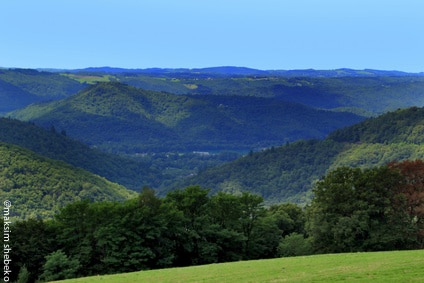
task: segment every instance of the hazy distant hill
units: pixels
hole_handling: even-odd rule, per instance
[[[63,100],[33,105],[21,110],[10,113],[11,117],[34,122],[48,128],[53,124],[58,131],[65,129],[68,135],[105,150],[121,152],[178,151],[261,148],[301,139],[322,138],[335,129],[361,121],[362,117],[349,113],[341,113],[314,109],[303,105],[274,99],[234,96],[184,96],[143,90],[118,83],[100,83],[85,89],[76,95]]]
[[[148,69],[129,69],[105,67],[74,70],[62,70],[0,69],[0,114],[23,107],[31,103],[55,100],[67,97],[83,89],[86,85],[97,82],[114,81],[153,91],[163,91],[176,94],[191,95],[209,95],[269,97],[304,104],[314,108],[335,109],[342,111],[348,111],[362,115],[373,115],[400,108],[415,106],[424,106],[424,73],[407,73],[396,71],[337,69],[333,70],[260,70],[248,68],[226,66],[220,67],[189,69],[185,68],[173,69],[152,68]]]
[[[198,175],[179,183],[175,187],[181,187],[193,184],[199,184],[205,187],[211,188],[213,193],[220,190],[233,192],[248,191],[260,194],[269,202],[292,201],[302,203],[307,202],[311,195],[311,189],[315,181],[323,176],[329,170],[342,166],[367,167],[377,165],[383,165],[390,161],[397,160],[424,158],[424,108],[413,108],[395,111],[334,132],[325,140],[300,141],[292,144],[248,155],[235,161],[202,172]]]
[[[47,71],[56,72],[86,73],[131,74],[141,74],[166,76],[173,77],[181,75],[196,77],[202,77],[206,75],[211,76],[223,76],[227,77],[238,76],[270,76],[293,77],[361,77],[394,76],[424,76],[424,73],[410,73],[392,70],[393,71],[377,70],[370,69],[358,70],[344,68],[332,70],[299,69],[297,70],[262,70],[244,67],[230,66],[217,66],[219,67],[195,68],[156,68],[134,69],[130,69],[110,67],[91,67],[82,69],[68,70],[61,70],[47,69]]]
[[[189,73],[117,73],[110,77],[109,73],[102,73],[74,74],[75,78],[82,81],[86,78],[88,82],[97,76],[97,80],[114,80],[140,88],[156,91],[165,91],[171,93],[189,95],[250,96],[276,98],[280,100],[304,104],[314,108],[333,109],[341,111],[347,111],[369,115],[377,115],[400,108],[415,106],[424,106],[424,76],[415,76],[403,75],[397,72],[376,71],[370,75],[359,71],[355,73],[344,70],[337,70],[344,76],[316,76],[305,73],[295,73],[299,76],[276,76],[268,74],[255,76],[249,75],[217,75]]]
[[[67,204],[77,200],[88,199],[93,201],[112,200],[122,201],[136,196],[136,193],[128,190],[123,187],[91,173],[71,166],[61,161],[57,161],[40,156],[26,149],[5,143],[0,143],[0,174],[1,194],[2,198],[10,200],[13,206],[12,216],[22,219],[32,217],[50,217],[59,211],[59,209]]]
[[[60,74],[48,72],[42,72],[30,69],[0,69],[0,112],[5,112],[20,108],[32,103],[42,101],[54,100],[63,98],[75,93],[85,87],[85,85]]]

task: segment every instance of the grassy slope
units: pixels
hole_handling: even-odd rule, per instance
[[[70,280],[66,283],[79,282],[103,282],[107,283],[122,282],[249,282],[333,282],[341,281],[370,282],[424,282],[424,249],[415,251],[406,251],[363,253],[335,254],[251,261],[247,261],[180,268],[146,271],[106,276],[100,276]]]

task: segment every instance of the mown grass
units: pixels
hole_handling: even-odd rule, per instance
[[[349,282],[424,282],[424,250],[413,251],[380,252],[366,253],[334,254],[296,257],[251,261],[245,261],[180,268],[175,268],[136,272],[104,276],[98,276],[69,280],[65,283],[82,282],[103,282],[107,283],[144,282],[241,282],[338,282],[342,281]]]

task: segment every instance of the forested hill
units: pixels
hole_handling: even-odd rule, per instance
[[[192,184],[199,184],[205,187],[211,188],[213,193],[220,190],[231,192],[249,191],[262,195],[269,203],[289,201],[301,203],[306,203],[310,199],[312,185],[327,172],[341,166],[366,167],[377,165],[383,165],[394,160],[399,160],[424,158],[424,108],[413,108],[395,111],[334,132],[325,140],[320,140],[301,141],[280,147],[272,148],[261,152],[253,153],[230,163],[203,171],[194,177],[176,185],[177,188]]]
[[[18,219],[44,217],[51,217],[67,204],[79,200],[87,199],[94,201],[121,201],[132,198],[137,195],[136,193],[96,175],[69,165],[61,161],[57,161],[40,156],[26,149],[9,144],[0,142],[0,173],[1,195],[3,199],[10,200],[13,206],[12,215]]]
[[[22,110],[13,112],[9,115],[15,118],[32,121],[47,128],[54,125],[58,131],[65,129],[68,135],[108,151],[132,153],[152,151],[182,151],[236,149],[246,150],[277,145],[301,139],[322,138],[335,129],[362,121],[363,117],[348,113],[336,112],[314,109],[300,104],[269,98],[230,96],[187,96],[142,90],[115,82],[116,83],[98,83],[67,99],[41,104],[32,105]]]
[[[77,92],[86,86],[85,85],[60,74],[48,72],[41,72],[36,70],[26,69],[4,69],[0,71],[0,113],[14,110],[26,106],[31,103],[49,100],[54,100],[67,97]]]
[[[12,119],[4,118],[0,118],[0,142],[14,144],[28,149],[38,154],[49,158],[63,161],[76,167],[82,168],[90,172],[101,176],[113,182],[119,183],[132,190],[140,190],[144,185],[155,186],[161,178],[161,173],[159,170],[151,169],[150,165],[142,162],[137,162],[131,159],[105,153],[90,147],[76,140],[67,137],[65,132],[58,132],[53,126],[48,130],[44,129],[33,124]]]

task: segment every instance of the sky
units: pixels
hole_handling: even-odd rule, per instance
[[[196,68],[222,66],[240,66],[266,70],[320,69],[327,70],[340,68],[394,70],[410,72],[424,72],[424,0],[188,0],[0,0],[0,66],[22,68],[59,68],[70,69],[107,66],[126,68]]]

